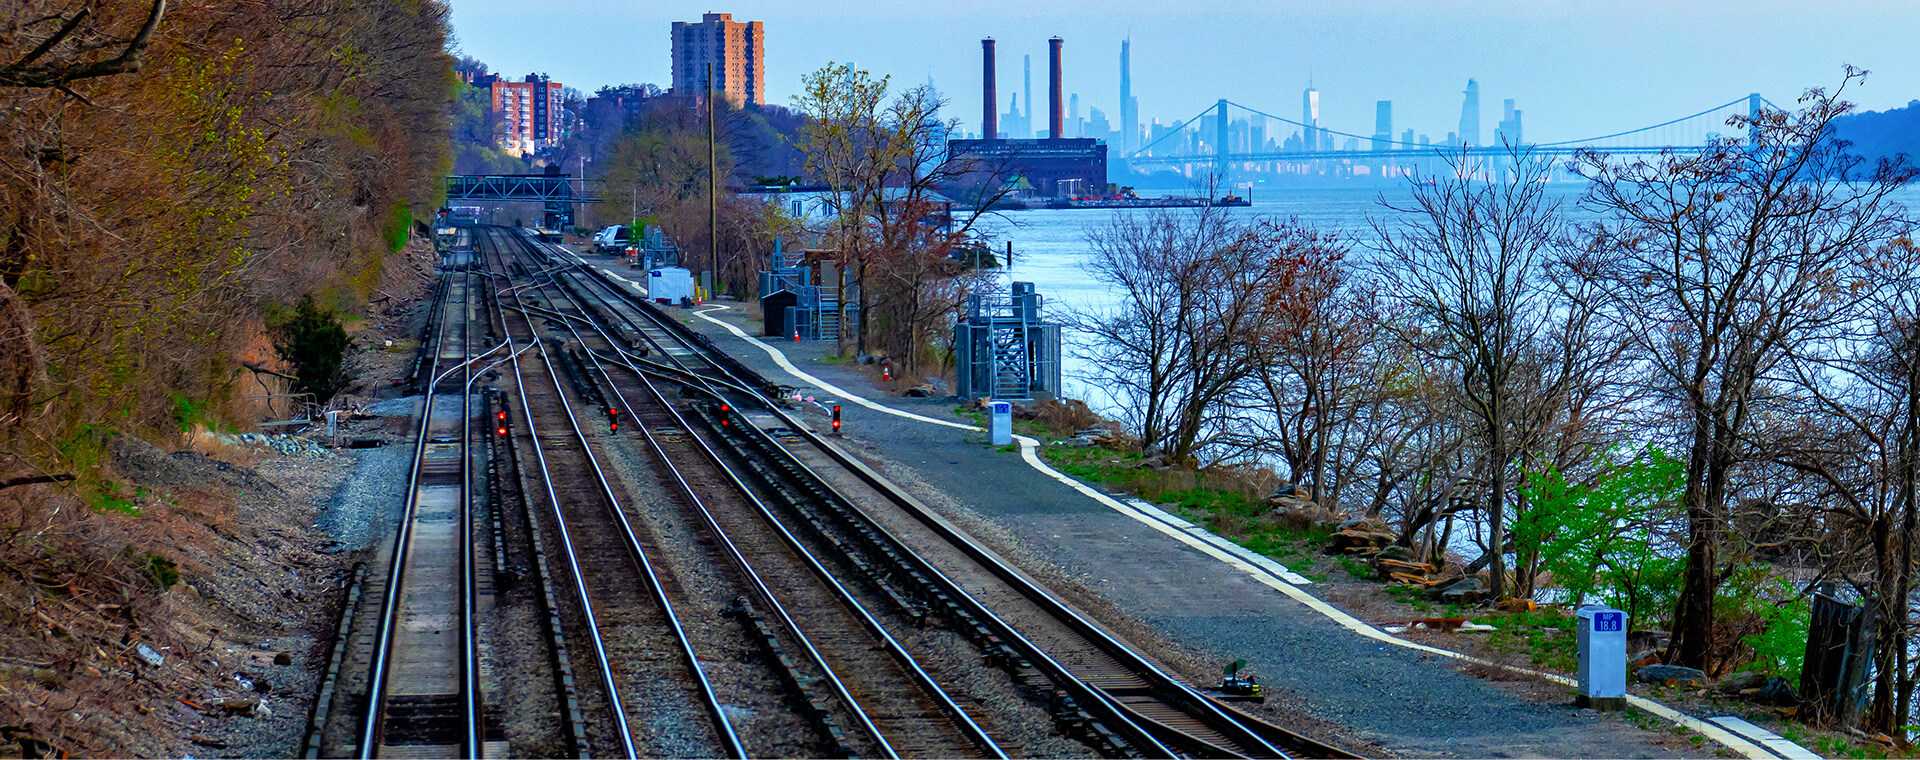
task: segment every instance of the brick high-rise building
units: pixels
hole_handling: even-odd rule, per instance
[[[736,107],[764,104],[764,27],[761,21],[735,22],[730,13],[705,13],[700,22],[674,22],[672,26],[672,89],[675,95],[702,95],[706,90],[707,66],[712,64],[713,88]]]
[[[540,148],[557,144],[563,128],[562,83],[552,81],[543,75],[529,74],[519,83],[494,78],[490,83],[492,112],[498,117],[499,131],[498,142],[506,152],[517,156],[535,152]]]

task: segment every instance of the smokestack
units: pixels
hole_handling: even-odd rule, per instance
[[[981,40],[983,60],[983,86],[982,139],[990,140],[997,139],[997,102],[995,56],[995,40],[989,37]]]
[[[1063,136],[1063,121],[1064,117],[1062,55],[1063,40],[1056,36],[1049,39],[1050,67],[1050,93],[1049,138],[1060,140]]]

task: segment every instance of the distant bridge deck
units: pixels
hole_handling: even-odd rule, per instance
[[[602,197],[588,185],[598,184],[567,175],[532,174],[528,175],[454,175],[446,178],[447,202],[464,201],[538,202],[551,203],[601,203]]]
[[[1441,145],[1428,148],[1399,148],[1382,150],[1312,151],[1206,154],[1194,154],[1171,156],[1137,156],[1120,160],[1132,165],[1169,165],[1218,162],[1239,163],[1337,160],[1367,161],[1381,159],[1418,159],[1456,157],[1462,154],[1462,148]],[[1611,155],[1650,155],[1669,151],[1676,153],[1699,153],[1705,148],[1698,145],[1672,146],[1599,147],[1579,146],[1526,146],[1519,148],[1520,152],[1537,156],[1571,156],[1584,149]],[[1511,154],[1506,147],[1477,147],[1464,150],[1467,155],[1477,157],[1504,157]]]

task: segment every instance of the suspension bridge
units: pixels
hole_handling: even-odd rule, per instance
[[[1217,174],[1238,167],[1335,161],[1360,162],[1419,160],[1462,156],[1496,158],[1510,154],[1507,145],[1450,145],[1445,143],[1413,142],[1387,134],[1358,134],[1300,121],[1223,98],[1213,105],[1174,125],[1122,159],[1134,168],[1155,167],[1190,168],[1210,163]],[[1654,124],[1575,139],[1520,144],[1519,151],[1547,157],[1572,155],[1585,149],[1619,155],[1702,152],[1714,137],[1727,136],[1731,116],[1740,115],[1752,119],[1764,108],[1778,108],[1756,92],[1690,114]],[[1321,144],[1331,143],[1333,138],[1347,138],[1355,147],[1349,149],[1269,150],[1262,146],[1237,146],[1229,133],[1230,117],[1239,113],[1319,133]]]

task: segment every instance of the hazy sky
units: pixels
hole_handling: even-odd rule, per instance
[[[913,85],[932,77],[968,130],[979,128],[979,38],[998,39],[1000,99],[1020,90],[1020,54],[1034,56],[1036,108],[1045,113],[1046,37],[1065,38],[1066,88],[1117,124],[1119,39],[1132,34],[1134,87],[1144,121],[1185,119],[1222,97],[1295,119],[1309,74],[1321,93],[1322,125],[1363,134],[1372,132],[1375,100],[1392,99],[1396,132],[1409,127],[1439,139],[1457,124],[1460,92],[1470,76],[1482,85],[1482,135],[1491,134],[1503,98],[1517,98],[1529,140],[1567,139],[1659,122],[1757,91],[1785,106],[1807,86],[1832,84],[1849,61],[1875,72],[1852,99],[1875,111],[1920,98],[1920,58],[1912,44],[1920,28],[1920,0],[1505,0],[1350,0],[1346,2],[1236,2],[1229,0],[1105,0],[1083,3],[1013,0],[878,3],[837,0],[746,0],[712,5],[660,0],[450,0],[460,49],[512,77],[539,70],[586,92],[606,84],[670,81],[669,31],[672,20],[696,21],[705,10],[766,22],[766,100],[786,106],[804,74],[829,61],[848,61]]]

